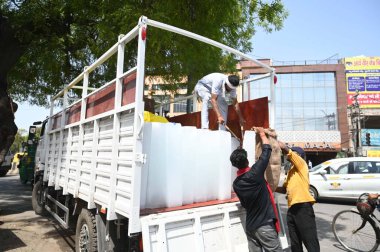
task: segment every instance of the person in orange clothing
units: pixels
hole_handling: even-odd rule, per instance
[[[291,244],[291,248],[292,252],[303,251],[303,243],[309,252],[320,252],[320,247],[317,232],[315,217],[313,206],[315,200],[311,195],[309,191],[309,173],[304,150],[299,147],[293,147],[289,149],[285,144],[279,141],[279,145],[283,153],[292,164],[285,181],[283,187],[279,187],[276,191],[282,193],[287,193],[288,205],[289,208],[287,214],[287,222]]]

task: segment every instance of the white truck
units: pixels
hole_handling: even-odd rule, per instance
[[[137,26],[124,36],[119,36],[118,42],[55,96],[51,100],[51,116],[43,122],[42,136],[37,150],[35,180],[32,202],[35,213],[42,214],[48,210],[66,229],[72,222],[76,223],[75,251],[248,251],[246,236],[244,232],[245,212],[241,207],[238,199],[231,194],[231,182],[236,171],[231,168],[229,157],[234,144],[229,133],[204,130],[172,124],[144,123],[144,108],[143,95],[145,75],[145,49],[148,26],[180,34],[219,48],[228,53],[232,53],[268,69],[268,74],[256,78],[271,78],[273,87],[274,70],[258,61],[234,49],[199,35],[143,17],[141,17]],[[117,58],[117,70],[115,78],[97,89],[90,89],[89,84],[89,76],[107,60],[116,54]],[[125,44],[137,38],[138,45],[136,66],[128,70],[123,69]],[[82,97],[69,105],[68,92],[74,88],[82,88]],[[59,112],[54,111],[55,101],[61,101],[62,108]],[[284,249],[287,245],[286,237],[282,231],[281,237]],[[274,121],[274,106],[270,105],[270,117]],[[209,157],[213,149],[215,159]],[[199,141],[200,134],[205,143]]]

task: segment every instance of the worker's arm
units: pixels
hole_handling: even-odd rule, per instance
[[[232,103],[235,110],[238,115],[239,119],[240,126],[244,126],[246,122],[247,121],[245,121],[240,109],[239,104],[240,103],[238,103],[236,98],[233,98],[233,99]]]
[[[306,168],[308,167],[305,160],[300,156],[294,152],[289,150],[289,149],[283,142],[279,141],[278,142],[280,147],[284,155],[287,155],[288,160],[289,160],[296,169],[299,170],[303,169],[305,166]]]
[[[260,138],[261,138],[262,144],[270,144],[270,143],[267,137],[263,128],[261,127],[254,127],[255,132],[259,134]]]
[[[219,109],[217,101],[218,95],[216,94],[211,94],[211,103],[213,107],[213,109],[215,112],[217,116],[217,119],[219,124],[223,124],[225,123],[224,119],[221,114]]]
[[[284,155],[287,155],[289,153],[289,149],[283,142],[279,141],[278,142],[279,146],[281,149]]]
[[[368,199],[372,199],[373,200],[379,198],[379,194],[377,193],[369,193],[368,198]]]

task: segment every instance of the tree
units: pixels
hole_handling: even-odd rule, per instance
[[[14,154],[18,152],[19,152],[22,147],[22,144],[27,141],[27,131],[24,129],[19,129],[15,136],[15,139],[10,149],[10,151]]]
[[[280,29],[287,14],[281,0],[264,1],[256,0],[221,0],[217,1],[207,0],[92,0],[88,1],[78,0],[69,1],[63,0],[0,0],[0,106],[9,113],[5,116],[0,116],[0,121],[9,124],[14,121],[8,94],[17,101],[28,101],[32,104],[44,105],[48,103],[47,96],[56,93],[66,85],[87,66],[114,44],[119,34],[128,31],[136,25],[139,17],[143,14],[149,18],[189,30],[247,52],[253,49],[249,39],[254,35],[256,26],[262,26],[268,31]],[[151,28],[148,32],[146,65],[148,74],[159,75],[176,83],[184,76],[188,76],[189,90],[195,85],[195,81],[208,72],[233,70],[236,62],[234,57],[224,54],[221,50],[206,46],[192,40]],[[112,61],[100,68],[98,74],[90,77],[90,85],[97,86],[107,80],[114,79],[115,65]],[[135,65],[136,46],[126,49],[126,67]],[[9,148],[6,138],[0,136],[0,149]],[[2,135],[15,134],[14,125],[10,125],[14,129]]]

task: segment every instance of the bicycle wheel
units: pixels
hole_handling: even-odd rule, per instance
[[[332,225],[333,232],[335,237],[341,245],[345,248],[350,251],[375,251],[379,245],[380,242],[379,237],[379,231],[373,219],[367,217],[365,222],[358,211],[352,210],[345,210],[336,214],[333,220]]]

